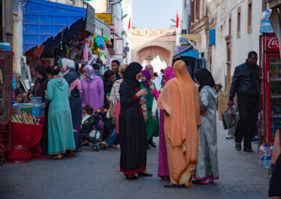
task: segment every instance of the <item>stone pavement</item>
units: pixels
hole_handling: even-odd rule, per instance
[[[222,130],[221,122],[218,122],[218,149],[220,172],[220,179],[213,184],[207,185],[195,185],[191,188],[171,189],[162,188],[169,181],[162,181],[157,176],[157,162],[158,160],[157,149],[152,149],[148,151],[147,164],[148,170],[155,175],[151,178],[142,178],[135,181],[127,181],[119,171],[119,150],[112,150],[97,152],[86,149],[75,157],[61,160],[34,160],[29,163],[15,164],[7,164],[0,168],[0,199],[119,199],[123,198],[127,199],[131,198],[138,199],[154,199],[159,198],[164,199],[168,198],[205,199],[263,199],[267,198],[268,183],[269,180],[268,171],[259,166],[259,160],[257,154],[257,150],[253,153],[238,152],[234,150],[234,140],[225,140],[226,131]],[[255,144],[253,148],[257,148]]]

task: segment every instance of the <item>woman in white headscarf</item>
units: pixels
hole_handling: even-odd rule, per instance
[[[72,117],[74,136],[75,138],[76,150],[78,150],[81,148],[81,144],[79,136],[79,129],[81,125],[82,117],[82,101],[80,93],[81,93],[81,85],[79,79],[79,74],[76,72],[75,67],[75,62],[72,60],[64,58],[63,58],[59,60],[59,64],[61,67],[61,71],[63,74],[64,79],[66,80],[69,85],[70,89],[70,99],[69,97],[70,106]]]

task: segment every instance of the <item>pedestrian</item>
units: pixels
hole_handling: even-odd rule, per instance
[[[106,118],[105,119],[103,135],[103,140],[107,139],[110,136],[114,129],[114,125],[110,116],[109,110],[110,102],[110,98],[109,100],[110,95],[113,85],[116,80],[116,75],[114,71],[112,70],[107,70],[104,74],[104,109],[107,110]]]
[[[270,181],[269,190],[269,195],[270,199],[281,199],[281,188],[280,190],[281,184],[281,154],[280,154],[275,164],[273,169],[272,174]]]
[[[47,87],[48,82],[49,80],[47,74],[47,67],[44,65],[38,65],[35,70],[37,78],[36,77],[35,85],[34,85],[32,93],[33,93],[33,96],[37,96],[41,97],[42,101],[42,102],[45,106],[45,98]],[[40,143],[41,143],[41,154],[44,156],[48,155],[48,117],[47,119],[48,113],[48,106],[46,106],[45,109],[45,118],[46,116],[45,123],[43,129],[42,135]],[[48,72],[49,73],[50,73],[49,69]]]
[[[120,143],[121,150],[120,167],[120,171],[123,172],[127,179],[137,179],[136,173],[140,176],[152,176],[152,174],[147,173],[146,168],[146,142],[147,144],[146,136],[144,119],[142,114],[141,107],[142,100],[139,98],[147,94],[146,89],[140,89],[140,85],[139,81],[142,75],[141,73],[142,67],[139,63],[133,61],[126,69],[124,73],[124,80],[120,87],[120,99],[121,109],[119,119]]]
[[[33,93],[33,96],[37,97],[41,97],[43,103],[44,101],[45,103],[45,92],[47,89],[48,78],[47,76],[46,69],[48,68],[44,65],[40,65],[35,68],[36,75],[37,78],[36,78],[32,93]]]
[[[52,79],[48,83],[47,90],[46,99],[49,103],[48,120],[48,154],[54,159],[62,159],[63,155],[67,153],[73,156],[75,149],[75,145],[73,133],[73,127],[70,107],[69,100],[70,94],[70,90],[68,84],[64,78],[59,77],[60,68],[56,65],[51,67]]]
[[[95,72],[95,76],[96,75],[103,79],[103,76],[100,72],[100,68],[101,66],[97,63],[93,64],[92,66]]]
[[[88,65],[84,67],[84,73],[85,77],[81,80],[82,94],[82,107],[86,106],[88,103],[94,110],[94,112],[103,107],[104,103],[104,89],[103,80],[95,74],[93,68],[89,65]]]
[[[122,79],[121,78],[119,74],[119,72],[120,62],[117,60],[113,60],[112,63],[112,69],[114,72],[116,76],[116,80]]]
[[[215,82],[213,78],[211,73],[206,69],[200,69],[195,74],[196,81],[199,86],[200,98],[201,125],[198,130],[199,138],[199,144],[197,160],[195,179],[198,183],[206,184],[210,183],[219,178],[218,162],[217,151],[217,138],[216,121],[216,117],[217,93],[215,87]]]
[[[217,93],[221,92],[222,86],[221,84],[216,84],[215,87]]]
[[[146,69],[142,71],[142,78],[141,89],[145,89],[146,90],[148,94],[144,96],[145,100],[145,103],[147,111],[147,120],[145,123],[148,146],[156,147],[155,143],[153,141],[153,136],[158,136],[159,134],[159,126],[158,117],[153,117],[152,110],[153,103],[154,97],[151,93],[150,83],[151,85],[152,83],[154,88],[155,88],[155,84],[152,82],[151,81],[151,76],[149,70]]]
[[[109,109],[110,117],[113,118],[114,118],[115,128],[110,137],[103,142],[102,141],[102,145],[106,148],[113,146],[117,139],[119,134],[119,123],[120,105],[120,91],[119,93],[121,83],[124,82],[124,72],[126,69],[128,65],[127,64],[123,64],[125,65],[122,65],[120,71],[120,75],[121,79],[120,80],[116,80],[111,90],[110,97],[109,96],[110,104]]]
[[[163,179],[168,179],[169,177],[169,171],[167,155],[167,150],[165,138],[164,125],[164,113],[161,109],[160,113],[160,117],[159,124],[160,122],[159,129],[159,147],[158,166],[158,176],[162,178]],[[173,68],[174,67],[169,67],[163,71],[164,75],[163,76],[163,88],[167,82],[168,81],[174,77]],[[157,96],[156,101],[158,98]]]
[[[158,103],[159,108],[164,111],[165,135],[167,149],[170,181],[170,184],[165,185],[165,187],[179,187],[183,186],[190,187],[192,184],[192,179],[195,173],[198,147],[198,132],[197,130],[200,124],[200,118],[199,97],[198,90],[188,72],[185,62],[181,60],[179,60],[174,63],[174,70],[175,78],[168,81],[159,96]]]
[[[81,148],[82,147],[80,138],[79,133],[82,117],[82,101],[80,93],[81,93],[81,84],[79,79],[79,75],[76,71],[75,64],[75,62],[71,60],[66,65],[66,59],[64,58],[59,60],[61,68],[61,72],[65,75],[63,75],[64,78],[67,82],[70,88],[70,96],[69,100],[72,118],[73,127],[73,131],[75,140],[76,149],[77,153]]]
[[[162,79],[160,78],[163,76],[155,77],[154,74],[154,69],[152,65],[151,64],[147,64],[145,68],[146,69],[149,71],[151,77],[151,81],[155,84],[157,90],[160,91],[161,87],[161,83]]]
[[[260,69],[257,63],[257,53],[253,51],[248,53],[248,58],[246,62],[236,67],[234,73],[232,80],[229,97],[229,101],[228,105],[233,107],[233,99],[236,93],[238,96],[238,104],[239,114],[240,118],[238,122],[235,138],[236,145],[235,146],[236,150],[241,151],[241,143],[244,139],[244,152],[253,152],[251,144],[252,139],[256,133],[258,112],[259,100],[259,73]]]

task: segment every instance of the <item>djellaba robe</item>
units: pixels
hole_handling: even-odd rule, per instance
[[[120,159],[120,171],[127,175],[133,175],[141,171],[146,169],[146,148],[147,142],[146,138],[145,125],[140,103],[140,99],[135,95],[139,89],[139,83],[136,79],[136,75],[140,72],[142,68],[140,64],[133,62],[127,68],[124,73],[125,81],[121,84],[119,92],[120,92],[120,99],[121,109],[119,117],[119,133],[121,154]]]
[[[69,102],[70,92],[68,84],[64,78],[55,78],[48,81],[46,100],[49,101],[48,124],[48,155],[56,155],[60,153],[64,153],[68,150],[75,150],[75,145],[73,131],[72,119]]]
[[[160,109],[164,111],[164,126],[168,160],[170,180],[172,184],[181,185],[188,187],[192,185],[192,179],[195,173],[198,147],[198,133],[197,129],[200,124],[200,116],[199,97],[198,90],[190,76],[187,70],[185,62],[181,60],[177,60],[174,65],[174,71],[175,77],[167,82],[160,95],[157,102]]]

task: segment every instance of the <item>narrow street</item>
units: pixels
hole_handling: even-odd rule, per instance
[[[151,178],[144,178],[133,181],[125,180],[124,176],[119,172],[119,150],[110,150],[98,152],[93,152],[86,148],[74,158],[59,160],[34,160],[29,163],[23,164],[6,164],[0,168],[0,199],[84,199],[95,198],[108,199],[127,198],[142,199],[171,198],[206,199],[218,198],[225,199],[263,199],[267,198],[268,184],[269,178],[267,170],[260,167],[255,144],[253,146],[255,153],[238,152],[234,150],[234,145],[233,140],[225,140],[226,133],[222,128],[220,120],[218,123],[218,139],[220,176],[220,180],[211,185],[195,185],[191,188],[173,189],[166,189],[162,187],[169,181],[162,181],[157,176],[157,167],[158,153],[157,149],[148,150],[147,167],[155,175]]]

